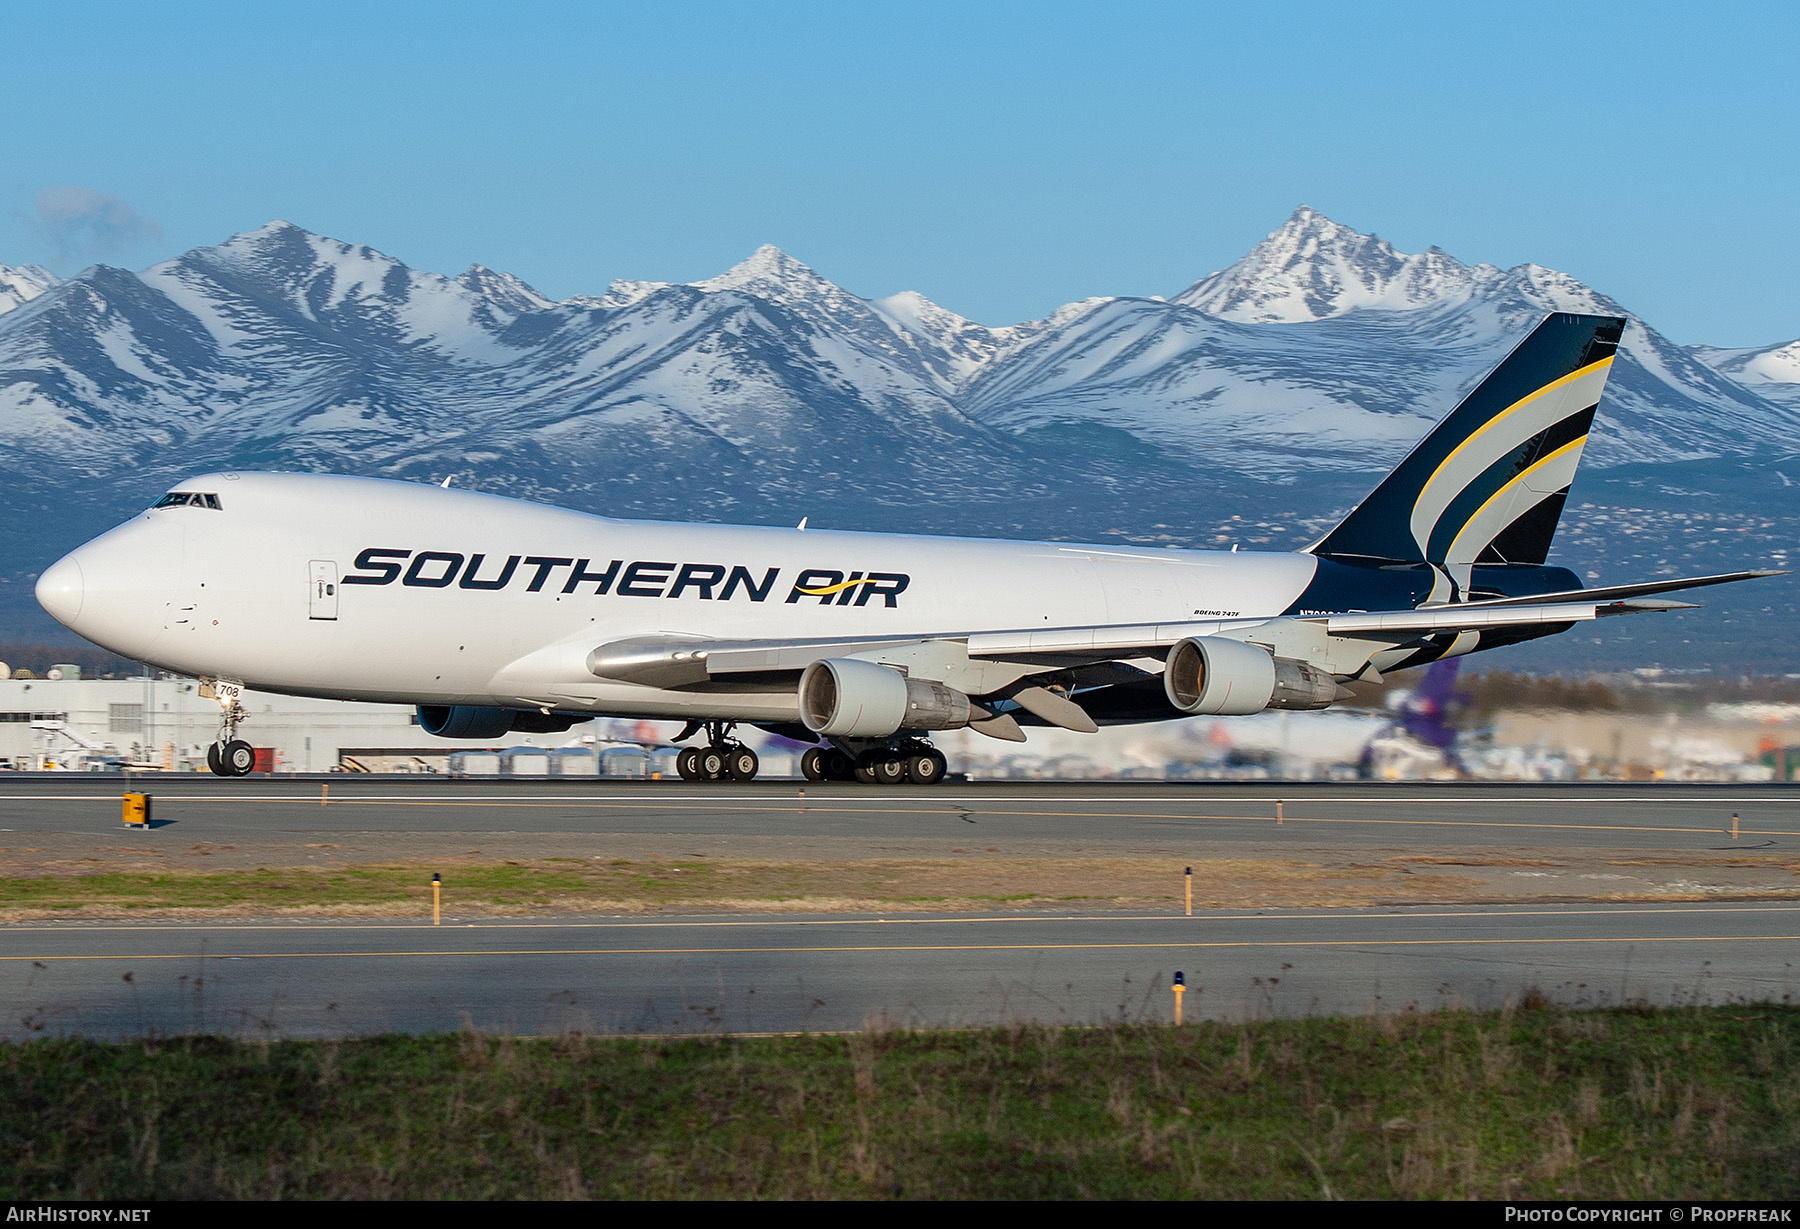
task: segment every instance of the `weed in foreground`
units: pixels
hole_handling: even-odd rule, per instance
[[[205,1037],[109,1044],[52,1039],[0,1048],[0,1198],[402,1198],[763,1197],[1097,1198],[1794,1197],[1800,1186],[1800,1009],[1778,1006],[1576,1012],[1542,1006],[1496,1012],[1403,1013],[1372,1018],[1162,1026],[692,1039],[515,1038],[474,1033],[314,1042],[239,1042]]]

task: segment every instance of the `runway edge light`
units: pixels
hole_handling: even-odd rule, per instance
[[[432,881],[433,899],[433,926],[441,925],[441,873],[434,873]]]
[[[1180,1026],[1183,1022],[1183,997],[1186,989],[1184,973],[1178,970],[1174,974],[1172,988],[1175,997],[1174,1004],[1174,1024]]]

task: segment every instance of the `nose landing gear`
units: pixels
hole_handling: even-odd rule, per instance
[[[227,777],[247,776],[255,767],[255,750],[249,743],[237,737],[237,726],[247,717],[239,701],[243,685],[223,681],[202,679],[201,694],[215,699],[221,706],[220,736],[207,750],[207,767],[216,775]]]

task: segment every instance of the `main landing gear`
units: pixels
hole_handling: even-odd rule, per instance
[[[747,782],[755,778],[759,770],[759,758],[752,749],[728,737],[735,723],[709,721],[705,726],[709,744],[703,748],[687,747],[678,754],[676,762],[677,773],[685,781],[716,781],[727,780]]]
[[[890,786],[904,784],[935,785],[944,779],[948,764],[943,754],[924,742],[910,741],[902,744],[871,747],[860,751],[854,758],[838,747],[814,747],[803,753],[800,763],[802,774],[809,781],[851,781]]]
[[[800,756],[800,770],[806,781],[849,781],[892,786],[905,784],[932,785],[942,782],[948,769],[945,756],[923,739],[902,739],[890,742],[849,746],[823,745],[810,748]],[[707,738],[706,746],[682,748],[676,759],[677,774],[686,782],[752,781],[760,770],[757,753],[730,737],[734,722],[710,722],[685,729],[676,741],[704,727]]]

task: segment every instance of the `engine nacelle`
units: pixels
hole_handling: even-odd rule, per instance
[[[884,737],[901,730],[933,730],[958,728],[968,725],[972,709],[968,696],[936,681],[912,679],[886,666],[854,658],[816,660],[805,669],[798,688],[801,720],[809,731],[829,737]]]
[[[501,737],[514,729],[515,712],[504,708],[469,706],[442,706],[420,705],[417,709],[418,724],[426,733],[442,738],[489,740]]]
[[[523,733],[558,733],[567,731],[576,724],[593,720],[591,716],[554,713],[544,713],[540,711],[512,710],[512,731]]]
[[[1340,694],[1340,687],[1331,673],[1311,664],[1291,659],[1275,658],[1276,686],[1269,707],[1280,709],[1315,710],[1329,707]]]
[[[1248,715],[1267,709],[1275,688],[1274,658],[1267,651],[1233,640],[1214,637],[1194,637],[1176,643],[1167,659],[1163,676],[1165,692],[1171,704],[1184,713],[1199,715]]]
[[[1165,693],[1171,704],[1184,713],[1199,715],[1248,715],[1270,708],[1308,710],[1329,707],[1339,692],[1333,675],[1309,663],[1276,657],[1263,648],[1220,637],[1195,637],[1179,642],[1171,651],[1164,670]]]

